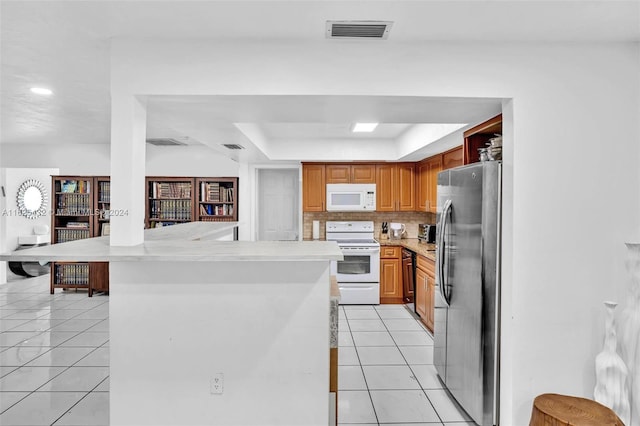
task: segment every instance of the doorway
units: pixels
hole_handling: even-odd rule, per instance
[[[274,168],[257,169],[257,240],[262,241],[291,241],[298,240],[299,234],[299,214],[300,210],[299,193],[299,168],[292,169]]]

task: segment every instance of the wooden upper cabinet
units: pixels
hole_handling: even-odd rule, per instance
[[[474,163],[480,161],[479,158],[478,149],[486,147],[489,140],[497,134],[502,134],[502,114],[497,115],[497,116],[477,125],[463,133],[464,141],[463,150],[464,164]]]
[[[445,152],[442,155],[442,169],[444,170],[460,166],[464,164],[463,157],[463,145],[453,149]]]
[[[351,183],[376,183],[376,168],[375,164],[355,164],[351,166]]]
[[[303,164],[303,212],[320,212],[325,211],[326,185],[325,180],[325,164]]]
[[[397,164],[398,184],[398,194],[397,201],[398,199],[397,210],[400,211],[415,211],[416,207],[415,190],[415,165],[412,163],[402,163]]]
[[[427,162],[428,166],[427,179],[427,200],[426,211],[433,213],[436,213],[437,207],[437,186],[438,174],[442,169],[442,156],[431,157]]]
[[[416,164],[415,174],[416,186],[416,211],[428,211],[428,173],[429,165],[426,160],[424,160]]]
[[[385,163],[376,165],[376,182],[377,202],[376,211],[415,211],[415,167],[413,163]]]
[[[437,201],[437,181],[438,173],[443,170],[442,163],[442,155],[437,155],[428,158],[418,163],[416,167],[416,210],[436,213]]]
[[[376,211],[396,211],[396,197],[395,193],[398,185],[397,182],[396,164],[376,164]]]
[[[375,164],[326,164],[326,183],[332,184],[337,183],[376,183],[376,169]]]
[[[326,179],[326,183],[330,184],[345,183],[351,183],[351,166],[347,164],[327,164],[325,167]]]

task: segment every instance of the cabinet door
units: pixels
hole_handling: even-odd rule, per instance
[[[351,166],[347,164],[327,164],[325,167],[326,183],[332,184],[337,183],[351,183]]]
[[[416,271],[415,293],[416,303],[416,310],[421,319],[426,323],[427,315],[427,301],[428,279],[426,272],[419,268],[417,268]]]
[[[401,259],[381,259],[380,264],[381,269],[380,284],[380,303],[402,303],[403,295],[403,290],[401,284]]]
[[[426,325],[429,330],[433,332],[434,322],[435,295],[435,276],[428,273],[427,276],[426,306]]]
[[[414,281],[413,270],[414,266],[411,258],[402,258],[402,273],[403,299],[405,303],[412,303],[414,300]]]
[[[303,165],[303,211],[308,212],[321,212],[325,210],[326,187],[325,184],[325,166],[323,165],[311,164]]]
[[[364,165],[366,164],[356,164],[351,166],[351,183],[376,183],[376,166],[373,164]]]
[[[415,172],[416,178],[416,211],[424,212],[428,211],[428,197],[429,191],[428,187],[429,171],[429,163],[425,160],[417,163]]]
[[[456,167],[463,165],[463,147],[462,146],[448,151],[442,154],[442,169],[444,170]]]
[[[427,179],[427,211],[434,213],[436,213],[437,205],[437,182],[438,174],[442,169],[442,160],[441,156],[436,156],[431,158],[427,162],[428,166]]]
[[[395,164],[378,164],[376,167],[376,191],[377,195],[376,206],[376,211],[396,211],[396,198],[395,194],[397,186],[397,176]]]
[[[398,211],[415,211],[415,166],[411,163],[403,163],[397,165],[397,170],[399,186],[397,201]]]

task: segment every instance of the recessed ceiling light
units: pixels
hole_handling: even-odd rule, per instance
[[[37,87],[34,87],[30,89],[33,93],[41,95],[50,95],[53,93],[50,89]]]
[[[352,132],[373,132],[378,125],[378,123],[356,123],[353,127]]]

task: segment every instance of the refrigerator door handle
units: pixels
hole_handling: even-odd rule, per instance
[[[445,234],[447,219],[451,210],[452,202],[449,198],[444,204],[440,224],[440,232],[437,246],[438,254],[438,270],[439,288],[440,294],[447,307],[450,306],[449,299],[447,295],[444,270],[445,258],[444,260],[445,250]]]

